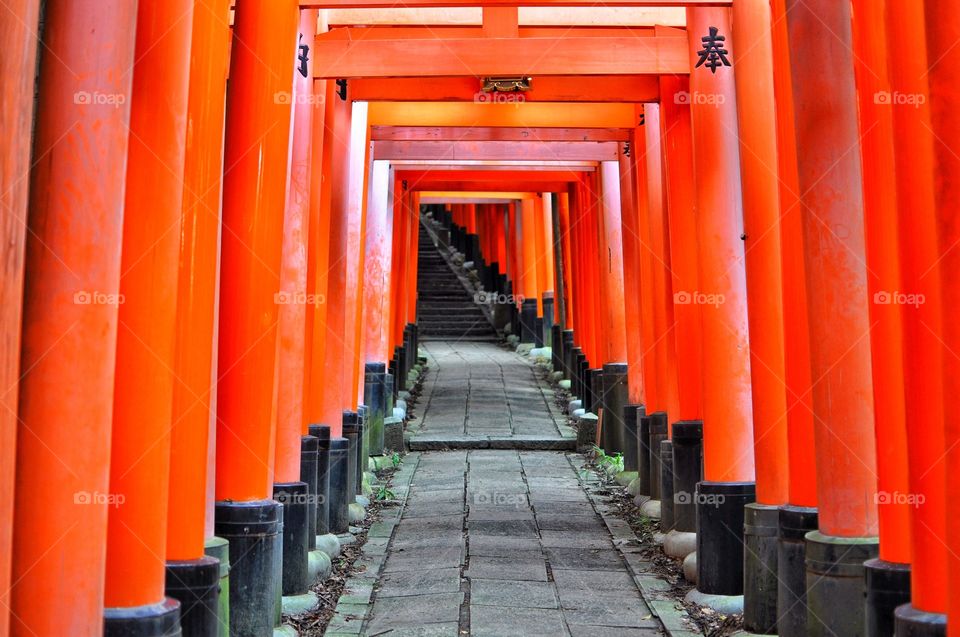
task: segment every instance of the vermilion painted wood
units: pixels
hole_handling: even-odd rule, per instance
[[[269,4],[242,0],[237,4],[227,100],[221,274],[217,414],[217,464],[216,499],[245,501],[269,498],[272,488],[275,391],[275,371],[278,307],[274,296],[279,290],[291,114],[291,103],[274,97],[292,86],[297,41],[298,3],[286,0]]]
[[[520,157],[530,161],[545,161],[578,160],[600,161],[616,159],[617,147],[616,142],[572,141],[481,141],[407,141],[381,140],[374,143],[374,159],[395,160],[443,160],[447,161],[478,160],[511,160]]]
[[[392,267],[392,254],[395,217],[394,203],[395,199],[393,172],[388,162],[373,162],[369,187],[369,198],[366,210],[366,222],[363,240],[364,259],[361,334],[361,345],[360,360],[361,364],[386,361],[393,355],[389,349],[391,281],[394,275]]]
[[[887,104],[893,111],[899,232],[891,247],[899,245],[902,292],[915,295],[916,305],[905,307],[903,316],[904,370],[906,402],[910,407],[910,427],[907,441],[910,493],[925,495],[923,506],[912,507],[913,555],[911,575],[911,604],[916,608],[931,613],[946,613],[948,604],[947,492],[943,362],[948,353],[944,351],[941,278],[958,274],[943,270],[939,252],[934,183],[934,139],[931,118],[928,80],[930,59],[925,54],[924,10],[922,4],[887,2],[887,34],[895,33],[918,46],[917,55],[899,56],[886,45],[894,95],[911,97],[918,105]]]
[[[683,74],[690,71],[685,38],[628,35],[589,37],[577,35],[560,38],[547,34],[534,37],[437,37],[433,28],[407,38],[394,33],[395,29],[351,28],[333,30],[316,39],[313,52],[315,57],[314,73],[317,78],[365,78],[463,76],[496,76],[522,74],[535,76],[558,75],[596,75]],[[380,39],[376,34],[385,32],[384,36],[395,39]],[[550,55],[542,54],[549,48]]]
[[[678,391],[676,350],[672,332],[676,324],[673,311],[674,301],[670,275],[671,265],[669,250],[669,235],[664,196],[659,104],[645,105],[644,146],[644,157],[646,169],[648,207],[649,243],[645,246],[650,252],[653,326],[655,341],[650,350],[656,361],[656,372],[655,381],[658,385],[657,394],[661,398],[660,408],[668,413],[668,431],[672,429],[673,416],[678,410]]]
[[[526,103],[519,109],[515,103],[470,103],[452,104],[440,102],[419,101],[415,102],[371,102],[369,109],[369,124],[374,125],[429,126],[496,126],[580,128],[584,127],[617,128],[634,126],[634,105],[619,103]],[[527,160],[526,155],[512,158]]]
[[[605,312],[600,316],[604,319],[602,363],[628,363],[627,338],[627,326],[624,282],[625,278],[624,265],[623,211],[621,202],[619,162],[602,162],[601,167],[600,219],[603,231],[598,252],[603,266],[600,271]]]
[[[404,3],[404,7],[412,8],[425,7],[492,6],[539,6],[548,7],[581,6],[584,0],[483,0],[479,3],[474,0],[413,0]],[[604,6],[645,6],[668,7],[701,6],[729,6],[732,0],[608,0]],[[313,8],[391,8],[397,5],[387,0],[306,0],[302,5]]]
[[[419,228],[420,193],[411,193],[410,198],[410,215],[408,249],[410,257],[406,282],[406,319],[407,323],[415,324],[417,320],[416,308],[417,304],[417,283],[418,261]]]
[[[741,180],[737,131],[736,99],[732,67],[720,67],[715,74],[704,65],[690,75],[691,112],[696,183],[698,257],[700,296],[689,301],[701,303],[703,367],[704,476],[709,481],[750,481],[754,480],[753,437],[746,285],[743,261]],[[687,19],[691,60],[698,60],[702,34],[716,26],[722,34],[731,34],[729,9],[687,9]],[[737,43],[728,35],[725,45],[735,60]]]
[[[845,537],[874,537],[879,531],[874,495],[876,491],[873,386],[871,378],[869,300],[865,257],[863,188],[854,78],[850,8],[848,4],[817,0],[787,3],[789,39],[795,59],[831,59],[832,73],[822,74],[803,64],[791,64],[795,109],[799,184],[803,209],[815,429],[817,481],[819,498],[819,530],[826,535]]]
[[[39,3],[35,0],[19,0],[8,5],[0,17],[0,41],[6,42],[6,53],[0,61],[0,77],[7,78],[2,87],[3,97],[0,101],[0,130],[4,131],[5,142],[0,155],[0,208],[5,212],[0,218],[0,242],[4,247],[4,259],[0,274],[0,409],[0,637],[6,637],[10,629],[10,581],[13,534],[18,399],[19,395],[22,301],[30,162]]]
[[[360,382],[361,374],[361,351],[363,282],[364,260],[366,256],[363,241],[366,231],[366,210],[370,169],[373,158],[369,145],[368,104],[354,102],[351,120],[346,228],[344,239],[344,256],[346,272],[344,298],[345,302],[344,325],[346,338],[344,364],[343,409],[357,409],[361,395]]]
[[[569,196],[569,192],[559,193],[558,199],[559,211],[559,234],[563,268],[565,303],[565,317],[564,329],[575,329],[573,306],[574,291],[573,286],[573,258],[571,245]]]
[[[518,206],[518,249],[521,253],[519,262],[521,266],[520,271],[521,293],[525,299],[537,299],[537,316],[543,315],[540,300],[540,286],[537,263],[538,258],[536,237],[537,233],[536,204],[533,199],[524,199]]]
[[[104,605],[108,607],[134,607],[161,602],[164,597],[165,563],[157,557],[165,555],[168,499],[175,328],[189,78],[193,1],[187,0],[168,2],[145,0],[138,4],[136,55],[131,93],[130,138],[127,164],[120,289],[125,301],[119,306],[110,466],[110,492],[126,497],[122,506],[109,508]]]
[[[208,486],[214,477],[208,474],[208,454],[210,447],[212,372],[217,281],[224,129],[224,110],[229,40],[229,0],[222,0],[194,12],[183,180],[183,197],[176,313],[173,396],[166,560],[191,560],[203,557],[207,512],[212,506]]]
[[[750,362],[757,503],[771,505],[786,504],[789,494],[788,442],[783,321],[783,284],[779,221],[780,214],[777,163],[776,115],[773,82],[774,71],[769,0],[737,0],[732,9],[733,31],[737,37],[736,80],[743,200]]]
[[[126,164],[129,135],[131,69],[134,60],[135,2],[47,2],[44,20],[45,63],[40,67],[34,143],[31,184],[26,245],[20,374],[15,507],[10,600],[11,634],[95,637],[101,634],[110,446],[124,194],[120,186]],[[8,50],[3,61],[15,61],[17,54]],[[64,423],[69,423],[73,435],[64,437]],[[50,600],[57,600],[57,612],[51,612]]]
[[[545,218],[546,211],[542,195],[533,199],[534,222],[535,232],[533,245],[536,257],[536,273],[538,285],[537,293],[538,309],[538,316],[543,317],[543,299],[545,292],[552,289],[552,282],[548,277],[547,264],[552,258],[552,253],[546,241]]]
[[[624,306],[625,313],[627,362],[628,366],[628,395],[631,403],[644,404],[645,392],[642,362],[643,352],[640,298],[640,267],[639,218],[636,202],[635,168],[634,163],[637,156],[632,149],[637,148],[635,134],[631,131],[630,156],[621,151],[619,165],[620,196],[622,213],[621,220],[623,252]]]
[[[518,23],[518,7],[514,6],[501,6],[499,7],[483,7],[482,12],[482,27],[483,35],[487,37],[515,37],[519,34]]]
[[[887,54],[886,1],[864,2],[858,0],[854,6],[858,17],[854,24],[853,34],[857,55],[853,60],[858,85],[861,152],[863,167],[866,253],[871,330],[870,335],[877,452],[877,490],[892,494],[909,492],[907,445],[908,439],[905,410],[903,317],[910,309],[895,303],[877,303],[875,299],[902,289],[900,268],[896,166],[893,123],[893,110],[889,104],[878,103],[876,96],[892,89]],[[909,564],[912,560],[910,521],[913,509],[906,501],[897,502],[891,497],[889,502],[877,502],[880,540],[880,556],[887,561]]]
[[[653,254],[649,219],[650,211],[649,184],[647,176],[646,141],[645,124],[636,131],[636,160],[633,165],[635,173],[633,177],[635,199],[637,206],[637,240],[639,252],[638,291],[640,310],[641,347],[642,349],[641,362],[644,380],[645,406],[648,414],[664,408],[660,382],[658,376],[656,353],[656,334],[654,314],[654,274],[655,260]]]
[[[523,94],[523,103],[542,102],[654,102],[659,98],[657,76],[652,75],[546,76],[540,75],[532,84],[532,89]],[[419,77],[415,78],[357,78],[350,83],[355,99],[363,101],[440,101],[476,102],[486,98],[481,89],[481,81],[474,77]]]
[[[371,139],[375,141],[385,140],[400,141],[588,141],[627,141],[629,133],[628,129],[604,128],[495,127],[438,127],[416,126],[371,126]]]
[[[692,139],[689,100],[679,99],[675,96],[689,95],[689,80],[680,76],[661,76],[661,92],[668,98],[661,102],[660,129],[668,226],[671,285],[674,297],[668,301],[673,303],[674,323],[673,334],[677,359],[678,403],[674,420],[698,420],[702,417],[701,395],[702,336],[699,304],[682,302],[690,297],[678,297],[677,293],[699,290],[696,238],[695,192],[695,180],[693,172]]]
[[[789,487],[789,504],[814,508],[817,504],[813,417],[805,263],[803,243],[802,210],[799,199],[795,126],[791,73],[776,71],[773,78],[777,116],[778,171],[780,187],[780,220],[783,291],[785,358],[785,381],[787,392],[787,415],[790,482]],[[772,0],[772,34],[776,69],[788,69],[792,61],[785,17],[785,0]]]
[[[311,199],[313,156],[311,147],[313,139],[314,83],[309,72],[313,59],[308,55],[306,78],[299,72],[294,73],[291,88],[293,116],[286,202],[284,216],[278,306],[277,394],[274,483],[291,483],[300,481],[301,438],[303,430],[306,314],[320,299],[308,295],[307,287],[309,262],[308,257],[309,207]],[[315,10],[300,10],[298,42],[310,42],[316,30],[317,16]],[[294,66],[302,63],[295,54]]]
[[[960,196],[960,161],[956,140],[960,139],[960,68],[947,62],[951,49],[960,38],[960,17],[953,3],[940,0],[929,0],[925,3],[926,19],[927,57],[931,62],[929,80],[931,119],[935,136],[935,171],[936,217],[942,273],[960,272],[960,252],[955,249],[960,240],[960,216],[956,212],[956,202]],[[948,634],[956,636],[960,625],[960,500],[956,478],[960,471],[960,425],[954,417],[948,417],[945,424],[947,472],[947,532],[949,584],[948,593]],[[944,412],[949,415],[956,414],[960,406],[960,360],[953,353],[960,351],[960,324],[955,319],[960,303],[960,277],[945,275],[941,278],[943,311],[944,367]]]

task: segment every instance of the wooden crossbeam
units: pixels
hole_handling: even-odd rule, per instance
[[[472,7],[480,6],[489,7],[567,7],[590,6],[585,0],[302,0],[300,4],[301,8],[343,9],[348,8],[395,8]],[[730,6],[733,0],[604,0],[602,5],[606,7],[693,7]]]
[[[370,134],[373,141],[387,140],[400,141],[628,141],[630,133],[628,129],[604,128],[558,128],[536,127],[435,127],[413,126],[376,126],[371,126]]]
[[[523,159],[529,161],[571,160],[614,161],[618,159],[619,144],[615,142],[522,142],[500,141],[467,142],[445,141],[402,141],[382,140],[373,143],[373,156],[374,160],[385,159],[420,160],[500,160]]]
[[[548,37],[446,38],[434,37],[381,39],[365,34],[372,29],[334,29],[316,38],[314,46],[314,72],[317,79],[380,77],[409,77],[527,75],[533,76],[568,75],[606,75],[689,74],[689,54],[687,37],[674,35],[625,35],[605,37],[584,37],[573,35],[562,38]]]
[[[642,103],[659,101],[659,76],[649,75],[561,76],[537,76],[532,83],[533,89],[522,94],[523,102],[631,102]],[[474,77],[438,77],[434,78],[360,78],[352,80],[349,85],[349,98],[356,101],[438,101],[483,103],[491,98],[480,91],[481,81]],[[506,100],[510,98],[499,96],[493,99]]]

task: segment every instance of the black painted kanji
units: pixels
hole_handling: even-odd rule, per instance
[[[727,56],[729,52],[724,46],[725,40],[725,36],[719,34],[719,28],[710,26],[709,31],[709,35],[702,37],[703,48],[699,52],[699,60],[695,68],[705,65],[714,75],[719,66],[732,66]]]
[[[309,45],[299,44],[299,56],[298,54],[299,65],[297,69],[304,78],[308,78],[308,66],[307,66],[309,59]],[[301,32],[299,41],[302,41],[303,34]]]

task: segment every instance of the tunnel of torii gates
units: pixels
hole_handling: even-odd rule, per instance
[[[674,486],[674,535],[695,537],[698,601],[726,603],[740,594],[749,631],[795,635],[936,635],[960,623],[960,424],[960,310],[960,68],[953,57],[960,37],[960,10],[948,0],[608,0],[603,8],[577,8],[575,0],[486,0],[407,0],[399,10],[377,0],[7,0],[0,11],[2,251],[0,379],[0,634],[50,636],[214,634],[228,609],[232,635],[271,634],[276,596],[304,592],[314,534],[345,531],[344,511],[360,488],[366,455],[380,455],[390,406],[417,360],[417,254],[421,222],[473,262],[500,328],[550,351],[607,453],[621,452],[639,493],[661,498],[667,481]],[[672,479],[662,479],[662,450],[672,454]],[[228,562],[229,584],[218,596],[218,581]]]

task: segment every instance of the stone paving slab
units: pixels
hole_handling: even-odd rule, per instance
[[[631,529],[610,515],[610,507],[585,490],[597,481],[580,471],[583,457],[548,447],[573,445],[549,404],[553,393],[542,387],[529,361],[488,343],[447,343],[433,341],[424,344],[430,362],[411,440],[413,449],[439,449],[411,453],[393,480],[403,503],[371,528],[361,561],[368,577],[351,579],[327,635],[527,637],[532,636],[662,636],[665,623],[681,629],[666,607],[649,605],[642,593],[655,588],[642,560],[631,551]]]

